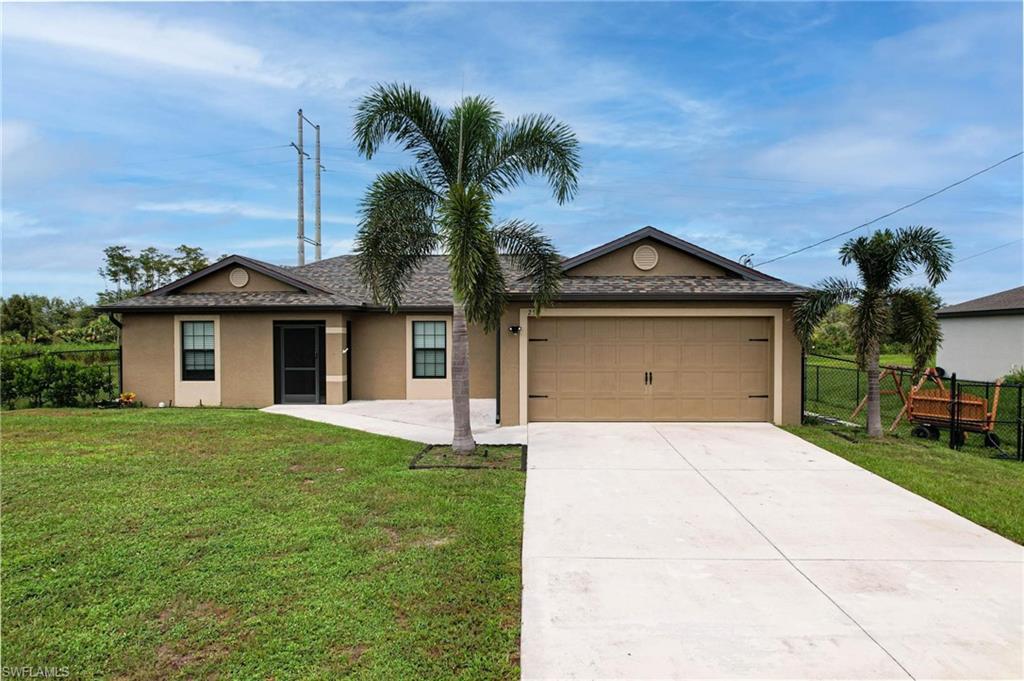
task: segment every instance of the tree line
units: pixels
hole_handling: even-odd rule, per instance
[[[128,246],[116,245],[104,249],[104,263],[97,271],[106,283],[106,287],[96,295],[96,303],[88,303],[82,297],[67,298],[30,294],[16,294],[0,299],[0,339],[4,344],[97,343],[113,343],[117,337],[117,330],[107,317],[95,311],[94,304],[108,304],[146,293],[208,266],[211,262],[201,248],[183,244],[168,253],[151,246],[134,253]]]

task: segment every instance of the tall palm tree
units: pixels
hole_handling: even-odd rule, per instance
[[[854,263],[860,275],[860,285],[847,279],[831,277],[820,282],[817,288],[797,301],[794,311],[796,333],[805,347],[809,347],[813,331],[832,308],[843,303],[853,304],[853,333],[857,361],[867,374],[867,424],[869,437],[882,437],[879,382],[879,357],[882,342],[888,339],[908,344],[913,356],[915,373],[919,373],[934,354],[942,335],[936,318],[937,298],[932,289],[897,286],[920,265],[924,269],[929,285],[934,287],[945,279],[952,264],[952,243],[935,229],[919,226],[894,230],[885,229],[847,241],[840,250],[840,261],[844,266]]]
[[[453,296],[452,360],[453,450],[471,452],[475,446],[470,423],[469,400],[469,362],[467,321],[496,332],[507,301],[502,255],[530,280],[534,307],[538,311],[557,296],[561,275],[559,255],[537,226],[517,220],[493,222],[493,198],[516,187],[529,175],[545,176],[557,202],[571,201],[578,187],[579,144],[571,128],[547,115],[525,115],[506,122],[490,98],[465,97],[446,113],[420,92],[404,84],[378,85],[358,103],[353,136],[361,154],[369,160],[386,140],[397,144],[413,155],[415,163],[407,169],[380,173],[368,189],[361,206],[361,220],[355,246],[359,272],[374,300],[394,312],[399,306],[410,276],[427,256],[438,252],[447,255]]]

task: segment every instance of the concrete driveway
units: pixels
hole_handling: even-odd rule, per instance
[[[936,505],[777,428],[764,424],[532,424],[529,428],[529,464],[525,510],[522,669],[524,678],[1024,678],[1024,549]]]

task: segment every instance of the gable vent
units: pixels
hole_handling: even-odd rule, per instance
[[[658,252],[654,247],[645,244],[638,247],[634,250],[633,257],[633,263],[638,269],[646,271],[653,269],[657,265],[659,258]]]
[[[240,267],[236,267],[229,273],[229,281],[234,287],[239,288],[246,286],[249,280],[249,275],[247,271]]]

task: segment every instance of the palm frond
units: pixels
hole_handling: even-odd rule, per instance
[[[952,242],[935,229],[923,226],[911,226],[897,231],[895,236],[900,257],[901,273],[905,275],[911,274],[915,266],[923,266],[929,285],[933,287],[945,280],[953,264]]]
[[[920,373],[935,353],[942,338],[940,325],[936,313],[939,306],[939,301],[933,290],[924,288],[902,288],[891,291],[890,300],[892,315],[892,340],[906,344],[909,348],[914,361],[914,374]]]
[[[531,291],[535,314],[553,302],[559,292],[562,276],[561,259],[551,242],[536,225],[517,220],[509,220],[494,228],[494,240],[498,251],[506,255],[514,267],[528,277],[531,283]]]
[[[468,319],[473,308],[473,296],[477,278],[488,261],[488,252],[495,250],[489,227],[491,223],[491,197],[478,185],[456,185],[450,188],[439,209],[439,230],[443,244],[448,255],[454,300],[466,306]]]
[[[883,340],[889,333],[891,321],[891,312],[886,295],[882,292],[872,289],[863,291],[860,296],[859,304],[854,309],[852,330],[856,359],[861,368],[867,368],[867,360],[873,351],[877,351]]]
[[[361,205],[361,219],[355,247],[359,274],[375,303],[386,305],[393,313],[399,305],[410,274],[419,266],[423,258],[436,250],[438,242],[433,213],[439,198],[418,170],[384,172],[375,179]]]
[[[448,118],[428,97],[410,86],[396,83],[387,85],[377,84],[369,94],[359,100],[354,123],[354,140],[361,154],[370,160],[384,142],[390,140],[402,145],[405,150],[413,152],[423,173],[428,176],[433,184],[439,186],[453,182],[456,160],[447,139]]]
[[[448,119],[445,132],[448,147],[455,150],[456,164],[461,160],[461,173],[455,172],[456,181],[462,180],[463,185],[479,184],[478,179],[481,173],[481,166],[485,150],[493,144],[502,125],[503,115],[495,108],[493,100],[484,97],[472,96],[463,98],[452,110],[451,115]]]
[[[578,174],[580,169],[579,142],[570,127],[548,115],[526,115],[518,118],[503,127],[485,158],[485,167],[480,180],[490,191],[502,193],[520,184],[527,175],[539,174],[546,177],[557,201],[562,204],[574,197],[578,188]]]
[[[861,295],[861,290],[855,283],[845,279],[830,277],[820,282],[817,287],[800,297],[794,304],[794,321],[795,331],[801,343],[805,348],[809,347],[815,329],[830,311],[838,305],[852,301]]]

